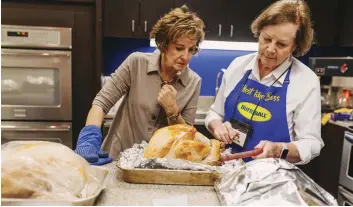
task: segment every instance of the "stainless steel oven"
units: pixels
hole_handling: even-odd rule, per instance
[[[345,132],[343,148],[342,152],[341,169],[340,168],[339,188],[338,199],[339,205],[353,205],[353,130],[351,131],[347,131]]]
[[[71,29],[67,28],[54,28],[34,27],[2,25],[1,65],[2,69],[1,74],[1,116],[2,120],[60,120],[71,121],[72,116],[71,95]]]
[[[45,27],[10,25],[1,25],[1,32],[2,36],[1,41],[1,99],[2,143],[15,139],[28,140],[44,140],[60,142],[68,146],[72,147],[72,132],[71,128],[72,116],[72,83],[71,79],[72,67],[72,28]]]
[[[342,206],[353,206],[353,193],[344,188],[345,187],[339,186],[338,193],[338,195],[337,200],[339,205]]]
[[[70,122],[32,122],[6,121],[2,121],[1,126],[1,139],[3,144],[10,141],[29,141],[33,140],[48,141],[60,143],[72,148],[72,126]]]

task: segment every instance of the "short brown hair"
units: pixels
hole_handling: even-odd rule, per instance
[[[194,13],[190,11],[188,7],[184,5],[184,6],[172,10],[161,18],[157,22],[152,29],[150,33],[150,39],[155,38],[156,44],[158,49],[162,51],[167,48],[168,43],[174,42],[183,35],[192,35],[196,37],[197,41],[197,49],[200,42],[203,41],[205,35],[204,30],[205,25],[203,21]]]
[[[281,0],[274,3],[267,8],[253,21],[251,25],[251,29],[256,38],[259,36],[261,31],[265,26],[270,25],[274,25],[284,23],[292,23],[297,24],[298,28],[295,39],[296,47],[295,51],[293,52],[295,56],[303,56],[310,48],[313,41],[313,30],[311,20],[311,13],[307,3],[302,0]]]

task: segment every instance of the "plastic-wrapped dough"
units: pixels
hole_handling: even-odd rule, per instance
[[[91,166],[81,157],[74,152],[69,148],[61,144],[51,142],[37,141],[13,141],[2,145],[1,158],[1,183],[1,194],[2,198],[24,198],[39,199],[58,200],[73,201],[80,198],[85,198],[94,194],[101,188],[100,182]]]

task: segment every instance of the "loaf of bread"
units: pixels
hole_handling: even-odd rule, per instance
[[[80,198],[84,198],[92,195],[98,191],[101,187],[100,182],[91,166],[81,157],[74,152],[70,148],[58,143],[39,141],[14,141],[2,144],[1,161],[1,183],[1,194],[2,198],[24,198],[39,199],[58,200],[73,201]]]

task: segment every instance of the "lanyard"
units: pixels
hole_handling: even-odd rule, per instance
[[[270,91],[272,86],[288,71],[291,67],[291,64],[274,82],[269,86],[265,92],[265,94],[269,92]],[[241,94],[239,90],[238,94],[235,104],[234,109],[233,107],[232,119],[234,119],[235,114],[237,106],[237,104]],[[261,102],[262,102],[263,98],[261,99],[260,99],[256,105],[255,109],[254,110],[250,119],[250,123],[252,123],[252,120],[255,113],[257,109]],[[245,85],[246,84],[250,74],[246,77],[245,81],[240,89],[241,91],[242,89]]]

